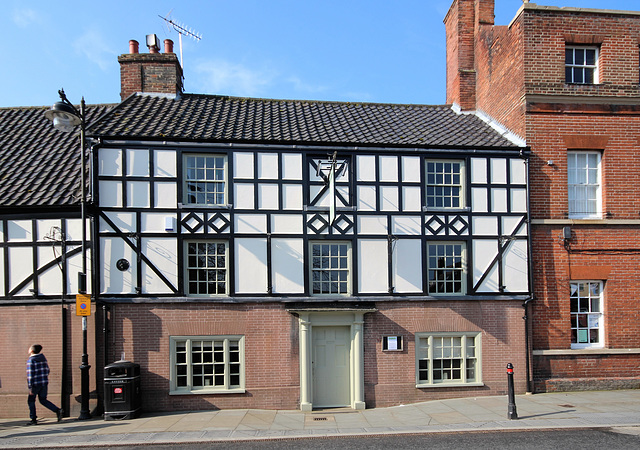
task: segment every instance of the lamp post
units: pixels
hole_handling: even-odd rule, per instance
[[[85,131],[85,104],[84,97],[82,98],[79,111],[67,98],[63,89],[58,91],[61,101],[55,103],[50,110],[45,112],[45,117],[52,120],[54,128],[67,133],[74,131],[76,126],[80,124],[80,148],[81,170],[81,204],[82,236],[81,241],[82,271],[78,273],[78,290],[80,294],[86,294],[87,282],[86,283],[87,270],[86,247],[86,184]],[[81,408],[78,420],[91,419],[91,414],[89,408],[89,369],[87,347],[87,315],[82,315],[83,349],[81,368]]]

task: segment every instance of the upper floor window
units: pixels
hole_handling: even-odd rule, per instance
[[[186,243],[186,289],[187,295],[209,296],[218,295],[224,295],[228,294],[228,261],[227,252],[228,246],[226,242],[214,241],[192,241]]]
[[[570,283],[571,334],[571,348],[599,347],[603,346],[602,326],[603,286],[602,281],[581,281]]]
[[[568,206],[569,218],[595,218],[600,217],[601,209],[600,205],[601,201],[600,186],[600,153],[596,152],[568,152]]]
[[[437,243],[429,243],[428,248],[428,272],[429,294],[433,295],[442,294],[464,294],[465,290],[465,243],[455,243],[439,242]]]
[[[219,155],[215,155],[203,154],[201,155],[189,154],[184,156],[184,203],[190,205],[226,205],[226,157]]]
[[[599,82],[598,77],[598,55],[599,51],[598,47],[566,47],[565,52],[565,80],[567,83],[586,84],[594,84]]]
[[[350,260],[351,254],[349,242],[311,242],[311,293],[314,295],[349,295],[351,291],[351,267]]]
[[[464,201],[464,161],[435,161],[429,160],[426,164],[426,204],[428,208],[461,208],[465,206]]]

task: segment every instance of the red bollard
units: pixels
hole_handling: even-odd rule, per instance
[[[514,387],[513,374],[513,366],[510,362],[507,365],[508,390],[508,402],[509,400],[508,409],[508,419],[512,420],[514,419],[518,419],[516,408],[515,399]]]

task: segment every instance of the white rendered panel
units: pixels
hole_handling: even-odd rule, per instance
[[[359,261],[358,268],[358,282],[359,292],[364,293],[388,293],[388,245],[386,239],[373,240],[367,239],[360,239],[358,242],[358,257]]]
[[[302,234],[304,229],[303,222],[303,215],[283,214],[275,214],[271,216],[271,232],[275,234]]]
[[[127,176],[140,176],[145,177],[149,176],[149,150],[145,149],[126,149],[127,167]]]
[[[472,225],[473,235],[482,236],[498,236],[498,221],[497,217],[493,216],[488,217],[482,216],[474,216],[472,219]]]
[[[491,180],[492,184],[507,184],[507,173],[506,169],[507,165],[506,163],[506,159],[502,158],[492,158],[490,163],[491,167]]]
[[[421,241],[416,239],[398,239],[393,244],[393,278],[394,292],[399,293],[413,293],[422,292],[422,250]]]
[[[154,198],[155,207],[160,208],[176,208],[178,203],[177,198],[177,188],[175,182],[155,182],[154,185]]]
[[[398,187],[394,186],[380,186],[380,207],[382,211],[399,211],[399,204]]]
[[[154,150],[154,177],[177,177],[177,173],[176,152],[172,150]]]
[[[258,178],[263,179],[279,179],[278,166],[278,155],[275,153],[258,153]]]
[[[523,216],[506,216],[502,218],[502,227],[503,235],[527,236],[527,225],[525,221],[522,225],[517,229],[516,229],[522,220]]]
[[[235,258],[235,289],[236,293],[247,293],[264,294],[267,290],[267,250],[266,239],[262,238],[236,238],[234,242],[235,244],[234,254]]]
[[[510,160],[510,176],[512,184],[526,184],[526,163],[524,159],[514,159],[516,158]]]
[[[485,272],[490,269],[490,265],[496,256],[498,251],[498,240],[483,240],[477,239],[473,241],[473,253],[474,261],[472,262],[474,287]],[[498,274],[494,267],[479,289],[479,292],[498,292]]]
[[[177,231],[177,218],[176,214],[164,213],[145,213],[147,212],[141,214],[141,230],[143,233],[152,232],[167,232],[165,228],[166,222],[168,218],[172,219],[170,223],[174,226],[174,231]]]
[[[488,207],[487,188],[472,188],[472,212],[488,212]]]
[[[150,185],[148,182],[132,181],[128,181],[127,184],[127,206],[132,207],[150,207]]]
[[[282,208],[286,210],[302,210],[303,206],[303,192],[302,185],[297,185],[285,184],[282,189],[283,189],[282,196],[283,194],[283,203]]]
[[[33,239],[32,226],[32,222],[29,220],[9,220],[7,223],[8,227],[8,231],[7,236],[9,242],[14,242],[27,241],[31,242]]]
[[[379,181],[394,182],[398,182],[398,158],[395,156],[379,156]]]
[[[66,219],[66,232],[67,240],[74,241],[82,241],[82,220],[78,218],[79,219]],[[88,217],[86,220],[86,240],[90,239],[91,233],[90,219]]]
[[[421,193],[421,188],[417,186],[403,186],[403,211],[412,212],[418,212],[422,210]]]
[[[344,207],[349,206],[343,202],[340,198],[340,196],[347,201],[348,201],[349,197],[349,190],[348,186],[341,185],[337,185],[339,186],[336,186],[336,191],[339,196],[336,196],[336,205],[339,209],[339,207]]]
[[[246,152],[234,152],[234,178],[239,179],[254,179],[254,154]]]
[[[307,214],[306,218],[307,228],[307,233],[315,235],[315,234],[324,235],[328,235],[329,233],[330,227],[324,225],[324,229],[319,233],[315,230],[323,228],[323,224],[320,220],[316,220],[318,216],[322,217],[327,224],[329,219],[328,214],[315,213]],[[314,225],[313,229],[310,225]]]
[[[266,220],[267,216],[260,214],[237,214],[234,216],[235,220],[235,233],[266,233],[267,231]]]
[[[376,211],[376,186],[358,186],[357,191],[357,209],[360,211]]]
[[[376,157],[372,155],[359,155],[356,157],[357,171],[357,181],[376,181],[376,174],[375,165]]]
[[[133,250],[125,241],[118,237],[101,237],[100,244],[102,263],[100,266],[102,270],[100,274],[102,293],[117,294],[130,294],[135,293],[136,267],[136,256]],[[116,266],[117,261],[123,258],[130,262],[129,268],[125,271],[120,271]]]
[[[404,235],[419,236],[423,233],[421,231],[422,229],[421,220],[420,216],[392,216],[392,235]]]
[[[142,238],[141,243],[142,252],[161,273],[168,280],[172,283],[174,287],[178,288],[177,242],[175,238]],[[143,262],[141,269],[142,280],[143,280],[142,292],[154,294],[171,293],[172,291],[148,265]]]
[[[126,233],[131,232],[135,232],[136,228],[136,217],[134,213],[115,212],[111,211],[106,211],[105,214],[118,229]],[[110,232],[115,231],[104,219],[100,218],[100,232]],[[80,239],[81,233],[80,229],[81,221],[78,221],[77,225],[78,233],[78,239]]]
[[[118,176],[122,175],[122,149],[104,148],[100,148],[98,155],[98,169],[99,175],[112,176]]]
[[[253,183],[234,183],[234,205],[235,209],[255,209],[255,192]]]
[[[118,181],[111,181],[103,180],[99,182],[99,188],[100,206],[105,207],[123,207],[122,198],[123,197],[122,192],[123,192],[122,183]]]
[[[408,157],[404,156],[406,157],[402,157],[402,182],[421,182],[421,159],[418,157]]]
[[[290,239],[274,238],[271,243],[272,277],[273,293],[304,293],[304,259],[303,255],[304,243],[303,239]]]
[[[491,189],[491,212],[507,212],[507,190],[502,188]]]
[[[528,291],[528,273],[527,250],[527,241],[523,239],[521,240],[511,241],[503,255],[504,270],[503,277],[506,292],[524,292]]]
[[[279,204],[278,199],[279,188],[277,184],[272,184],[262,183],[258,185],[258,195],[259,209],[266,209],[275,210],[279,208]]]
[[[31,247],[7,247],[8,257],[9,290],[14,289],[19,284],[33,274],[33,257]],[[21,295],[30,295],[29,290],[34,288],[33,282],[31,280],[21,291],[16,294]]]
[[[57,295],[62,293],[63,280],[62,273],[58,264],[55,264],[47,270],[39,275],[38,278],[39,293],[46,295]],[[62,250],[60,245],[55,245],[55,254],[54,251],[53,246],[42,247],[38,248],[38,267],[39,269],[51,262],[61,255]]]
[[[282,179],[287,180],[302,180],[302,155],[298,153],[283,153],[282,156]]]
[[[359,215],[357,219],[358,223],[358,234],[371,234],[384,235],[388,234],[387,217],[385,216],[368,216]]]
[[[471,158],[471,184],[487,184],[487,162],[485,158]]]
[[[203,234],[206,228],[204,217],[204,213],[196,213],[195,215],[198,219],[192,216],[186,222],[182,222],[190,214],[182,213],[181,223],[181,229],[183,234]],[[194,229],[196,231],[190,231]]]
[[[527,194],[526,189],[519,189],[515,188],[510,190],[511,202],[511,212],[520,212],[525,213],[527,209]]]
[[[58,220],[38,220],[36,224],[36,228],[37,234],[36,239],[41,242],[42,241],[52,242],[51,238],[60,239],[60,230],[54,230],[54,226],[55,227],[61,230],[61,220],[57,219]]]
[[[67,282],[67,292],[74,293],[78,293],[78,273],[82,272],[82,257],[81,252],[67,259],[67,266],[69,275]],[[92,276],[91,271],[91,253],[90,246],[87,246],[86,250],[87,266],[87,293],[90,293],[91,287],[90,281]],[[71,248],[67,247],[68,252]],[[80,248],[80,246],[76,246],[75,248]]]

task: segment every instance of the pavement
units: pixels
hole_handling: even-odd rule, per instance
[[[331,409],[309,412],[286,410],[231,409],[227,410],[160,413],[145,413],[132,420],[106,421],[100,417],[81,421],[70,417],[57,424],[56,419],[42,419],[37,426],[26,426],[28,419],[0,419],[0,448],[86,447],[152,444],[170,444],[250,440],[398,434],[486,431],[608,428],[618,432],[640,435],[640,390],[619,390],[537,394],[516,396],[516,418],[509,418],[508,396],[477,397],[431,401],[385,408],[376,408],[359,411],[348,409]]]

